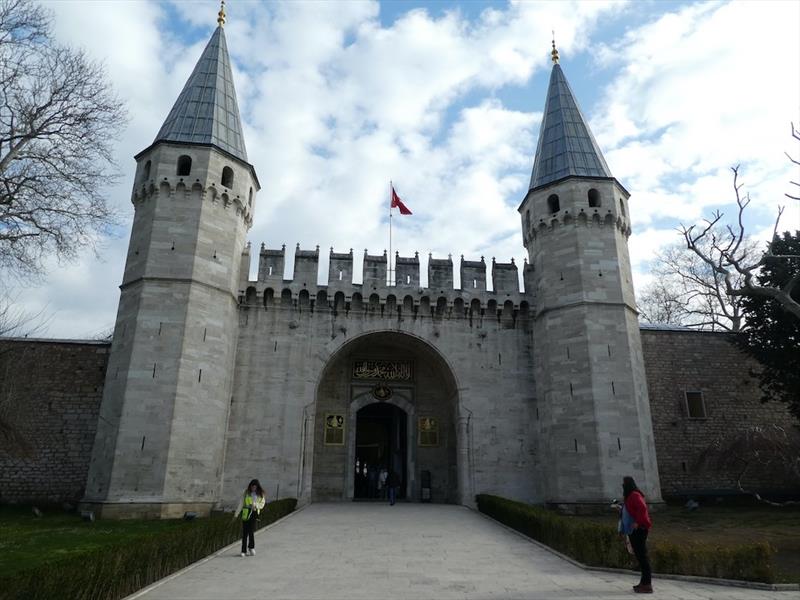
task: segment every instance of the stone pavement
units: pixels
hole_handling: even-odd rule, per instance
[[[633,594],[631,586],[639,581],[636,575],[586,571],[560,558],[519,535],[467,508],[449,505],[340,503],[311,505],[256,535],[256,557],[239,557],[239,546],[227,549],[174,576],[132,595],[128,600],[189,600],[378,599],[598,599],[609,600],[645,597],[674,600],[761,600],[800,600],[800,591],[775,592],[668,580],[654,579],[654,596]]]

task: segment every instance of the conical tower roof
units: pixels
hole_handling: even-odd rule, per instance
[[[529,189],[535,189],[566,177],[573,176],[612,178],[611,173],[577,103],[560,65],[556,62],[552,69],[547,96],[532,173]]]
[[[247,156],[228,52],[223,28],[220,24],[215,30],[188,80],[153,142],[164,141],[214,145],[247,163]]]

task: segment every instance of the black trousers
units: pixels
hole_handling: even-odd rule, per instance
[[[631,533],[629,537],[634,554],[639,563],[641,571],[641,577],[640,584],[645,585],[651,585],[651,577],[652,573],[646,543],[648,534],[648,530],[641,528],[637,528]]]
[[[248,520],[242,522],[242,553],[245,553],[248,549],[253,549],[255,546],[254,534],[256,527],[256,521],[254,513]]]

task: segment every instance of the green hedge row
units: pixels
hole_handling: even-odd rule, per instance
[[[37,568],[20,572],[9,577],[0,579],[0,599],[51,600],[55,598],[67,598],[77,600],[118,600],[203,558],[241,538],[241,523],[229,514],[194,520],[189,527],[143,537],[135,543],[117,544],[41,565]],[[295,509],[297,501],[291,498],[270,502],[260,518],[259,527],[267,525],[290,513]]]
[[[477,503],[480,511],[538,541],[586,565],[604,567],[630,569],[637,565],[635,559],[628,554],[615,528],[611,526],[564,516],[547,509],[490,495],[477,495]],[[648,546],[654,572],[772,583],[774,579],[773,557],[775,550],[766,542],[744,544],[726,547],[694,544],[679,545],[657,542]]]

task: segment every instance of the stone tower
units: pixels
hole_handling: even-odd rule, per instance
[[[218,499],[232,384],[238,328],[237,313],[241,259],[259,185],[253,166],[248,163],[224,31],[224,11],[220,11],[217,27],[153,143],[135,157],[137,166],[132,196],[135,212],[98,426],[84,501],[105,516],[179,516],[189,510],[205,514]]]
[[[519,209],[522,218],[523,240],[529,255],[535,289],[534,353],[538,414],[543,470],[545,501],[555,504],[593,505],[621,495],[622,476],[632,475],[652,502],[661,498],[639,329],[627,243],[630,232],[626,189],[613,177],[582,114],[560,66],[554,44],[552,70],[529,190]]]

